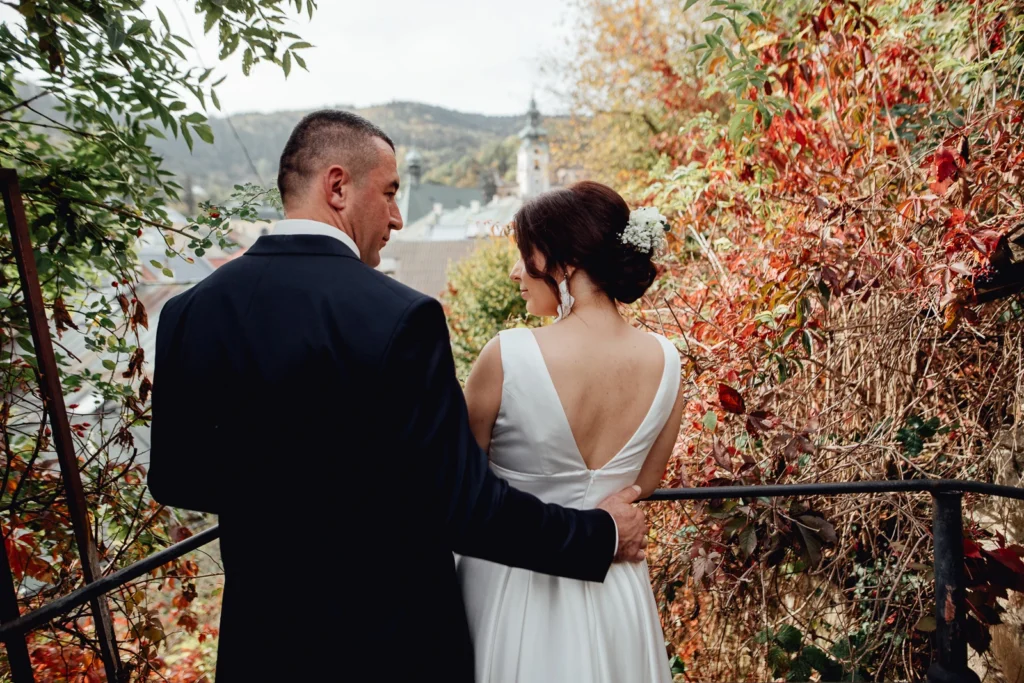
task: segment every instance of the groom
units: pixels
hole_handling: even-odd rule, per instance
[[[416,678],[471,683],[473,654],[452,556],[453,552],[581,580],[602,581],[612,561],[642,558],[645,527],[633,487],[603,502],[600,510],[580,511],[544,504],[492,475],[470,431],[463,395],[456,378],[442,306],[373,269],[392,231],[403,227],[395,198],[399,185],[394,144],[380,129],[354,114],[325,110],[306,116],[293,131],[281,158],[278,182],[287,217],[243,255],[165,305],[160,317],[155,367],[150,488],[159,503],[218,514],[226,579],[216,682],[273,681],[399,680]]]

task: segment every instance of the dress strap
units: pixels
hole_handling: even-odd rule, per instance
[[[680,371],[681,367],[681,361],[679,351],[673,343],[662,335],[652,333],[659,342],[665,355],[662,383],[666,390],[661,392],[663,403],[660,407],[662,418],[659,422],[663,424],[668,418],[675,403],[681,381]]]

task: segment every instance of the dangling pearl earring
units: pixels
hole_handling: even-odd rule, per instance
[[[564,279],[559,282],[558,286],[561,304],[557,307],[558,316],[556,320],[560,321],[568,317],[575,301],[569,292],[568,285],[568,273],[566,273]]]

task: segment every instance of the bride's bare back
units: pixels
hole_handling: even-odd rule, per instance
[[[539,377],[537,382],[550,381],[558,397],[581,458],[587,467],[593,470],[602,468],[620,452],[643,422],[655,398],[665,367],[664,355],[657,340],[649,334],[631,327],[614,312],[610,315],[589,316],[589,320],[574,317],[533,331],[548,372],[548,377]],[[492,430],[501,406],[503,379],[500,340],[496,337],[485,347],[466,384],[466,395],[471,425],[477,441],[486,452],[489,447]],[[678,434],[683,402],[679,395],[668,420],[651,450],[636,482],[647,496],[659,484]]]
[[[609,462],[628,442],[646,417],[660,384],[664,368],[664,354],[657,340],[650,335],[623,324],[613,333],[595,334],[578,320],[579,324],[552,325],[534,331],[549,373],[582,458],[589,469],[599,469]]]

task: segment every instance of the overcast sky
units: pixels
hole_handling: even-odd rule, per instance
[[[288,28],[316,46],[303,52],[310,71],[294,68],[288,80],[274,64],[259,64],[248,79],[240,74],[240,52],[218,69],[229,78],[217,90],[224,112],[270,111],[344,104],[362,106],[398,100],[418,101],[464,111],[491,114],[522,114],[534,92],[543,110],[559,109],[559,101],[548,93],[558,83],[549,70],[553,57],[568,54],[575,19],[570,0],[321,0],[311,22],[305,14]],[[162,8],[174,28],[179,31],[184,16],[207,67],[218,63],[214,29],[207,38],[189,0],[149,0]]]

